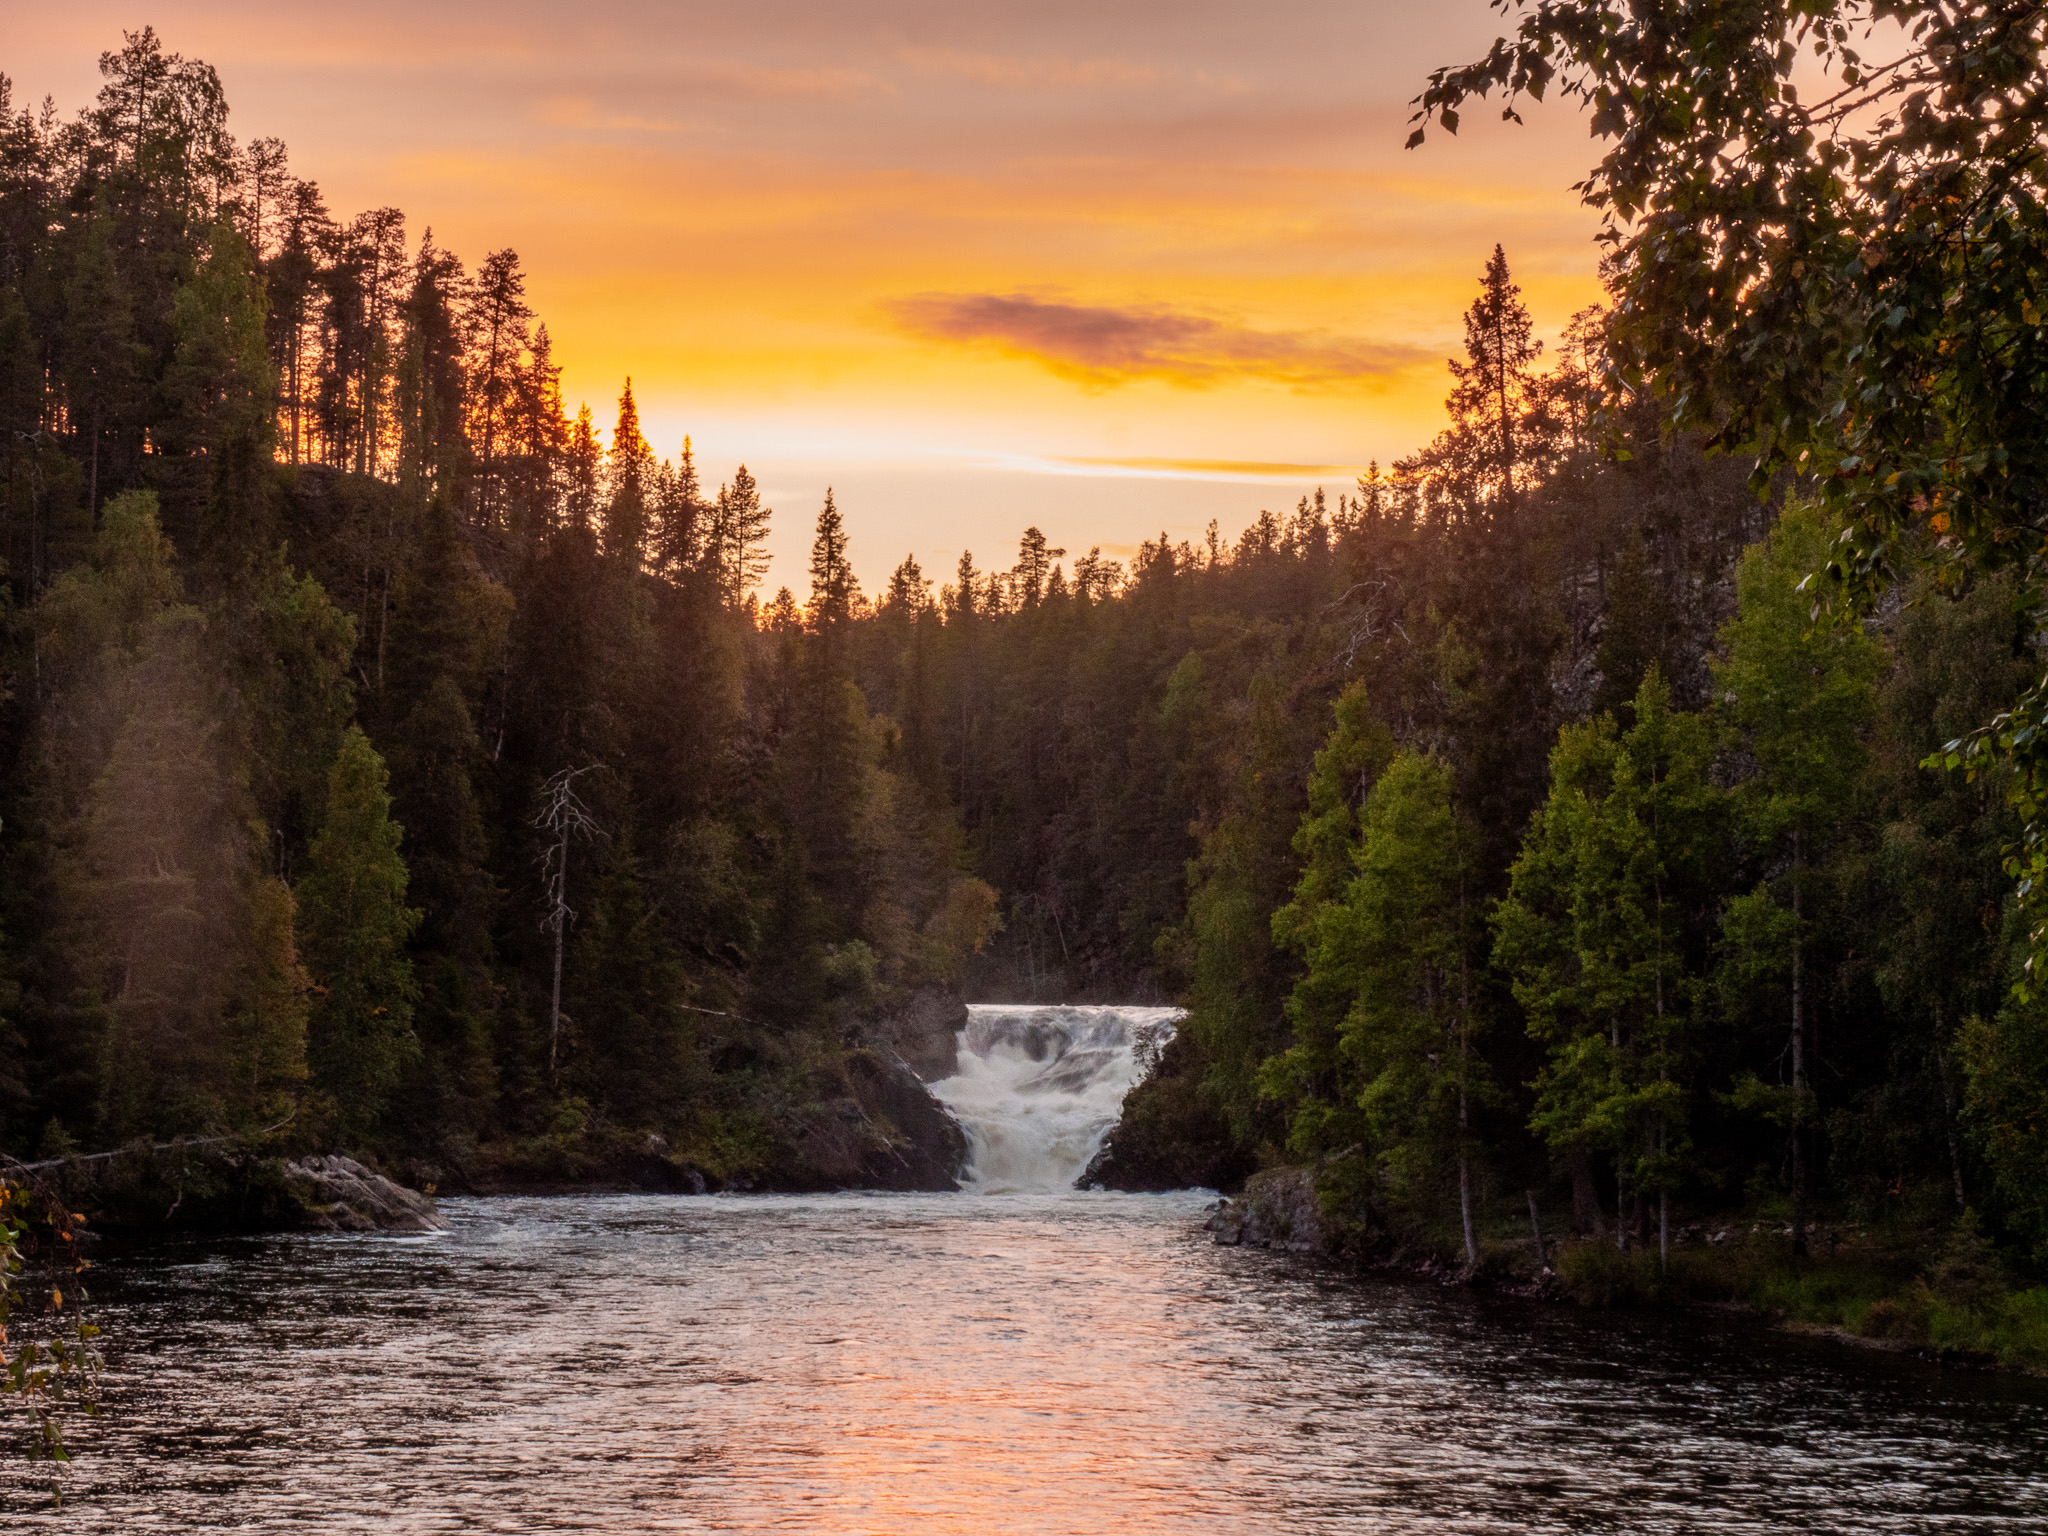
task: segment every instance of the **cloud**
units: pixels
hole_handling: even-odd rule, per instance
[[[899,328],[912,335],[941,342],[990,345],[1007,354],[1031,358],[1056,373],[1100,389],[1144,378],[1160,378],[1193,388],[1249,380],[1280,383],[1299,389],[1328,388],[1373,381],[1437,359],[1429,349],[1300,332],[1265,331],[1223,319],[1156,306],[1120,307],[1081,305],[1034,293],[974,294],[923,293],[891,301],[886,307]]]
[[[1307,479],[1349,479],[1363,473],[1366,466],[1354,465],[1166,457],[1068,457],[1055,462],[1091,469],[1110,470],[1141,477],[1271,481],[1281,484]]]

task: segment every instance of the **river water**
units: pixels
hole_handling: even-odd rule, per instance
[[[65,1510],[2,1521],[9,1530],[1101,1532],[2028,1531],[2048,1530],[2048,1393],[2031,1383],[1951,1371],[1716,1322],[1590,1314],[1424,1285],[1351,1279],[1302,1260],[1213,1245],[1199,1226],[1205,1197],[1073,1194],[451,1200],[449,1235],[179,1241],[107,1264],[97,1290],[113,1344],[108,1413],[80,1430]],[[0,1485],[0,1506],[26,1511],[26,1484]]]
[[[968,1189],[956,1194],[450,1200],[448,1234],[175,1240],[109,1257],[94,1285],[110,1361],[106,1415],[77,1425],[63,1511],[40,1510],[17,1462],[0,1458],[3,1529],[84,1531],[1053,1533],[1478,1532],[2041,1532],[2048,1529],[2048,1384],[1951,1371],[1716,1319],[1599,1315],[1414,1283],[1352,1279],[1306,1260],[1215,1246],[1201,1226],[1207,1194],[1135,1196],[1072,1190],[1173,1017],[1164,1010],[982,1008],[961,1033],[959,1075],[935,1086],[969,1131]]]

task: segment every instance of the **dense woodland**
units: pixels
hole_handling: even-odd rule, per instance
[[[1794,468],[1716,452],[1614,362],[1626,339],[1602,309],[1540,347],[1502,251],[1485,254],[1440,437],[1406,461],[1199,543],[1151,541],[1126,565],[1043,538],[861,592],[831,495],[816,517],[809,593],[758,591],[769,512],[745,466],[712,472],[644,440],[628,381],[602,423],[567,409],[514,252],[467,264],[393,209],[334,213],[273,139],[235,145],[219,79],[143,32],[103,58],[100,101],[74,119],[0,99],[0,541],[6,580],[1,852],[0,1147],[23,1157],[236,1131],[261,1149],[351,1149],[444,1187],[603,1176],[626,1150],[655,1146],[715,1179],[777,1188],[835,1182],[905,1135],[874,1088],[899,1019],[957,997],[1183,1002],[1189,1022],[1132,1104],[1099,1176],[1128,1186],[1229,1185],[1266,1164],[1309,1162],[1361,1230],[1441,1232],[1471,1254],[1535,1192],[1582,1231],[1654,1249],[1673,1224],[1736,1211],[1805,1231],[1820,1220],[1944,1227],[1966,1209],[2015,1254],[2048,1259],[2048,1003],[2026,995],[2027,923],[2003,863],[2027,826],[2007,759],[1959,772],[1928,760],[2023,697],[2041,669],[2025,573],[1954,567],[1923,529],[1888,546],[1893,579],[1864,604],[1822,602],[1806,579],[1833,559],[1836,515]]]

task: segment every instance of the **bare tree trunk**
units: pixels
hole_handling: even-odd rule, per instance
[[[1571,1148],[1571,1170],[1573,1185],[1574,1224],[1577,1229],[1597,1237],[1605,1236],[1605,1221],[1594,1180],[1591,1153],[1581,1142]]]
[[[1660,1272],[1668,1274],[1669,1236],[1669,1188],[1660,1188],[1658,1216],[1659,1224],[1659,1248]],[[1660,1115],[1658,1130],[1658,1150],[1661,1156],[1665,1152],[1667,1143],[1667,1128],[1664,1118]]]
[[[553,929],[554,944],[548,1067],[550,1088],[556,1084],[560,1051],[561,995],[565,956],[566,929],[576,916],[567,899],[567,862],[571,841],[577,836],[606,837],[573,789],[575,779],[595,768],[595,764],[578,769],[561,769],[543,786],[544,803],[532,823],[550,834],[542,863],[547,877],[547,926]]]
[[[1806,1089],[1803,993],[1802,873],[1800,833],[1793,831],[1793,900],[1791,1031],[1791,1064],[1794,1098],[1792,1136],[1792,1247],[1796,1257],[1807,1253],[1806,1178],[1804,1136],[1804,1097]]]
[[[1619,1251],[1627,1251],[1632,1214],[1628,1201],[1630,1192],[1626,1183],[1624,1141],[1617,1149],[1615,1157],[1615,1170],[1617,1189],[1616,1245]],[[1619,1061],[1621,1049],[1619,1015],[1611,1022],[1610,1037],[1615,1059]]]
[[[566,922],[566,871],[568,847],[568,835],[565,827],[557,853],[559,886],[554,911],[551,916],[554,933],[553,971],[549,1041],[549,1083],[553,1088],[557,1077]]]
[[[1959,1209],[1967,1209],[1956,1124],[1956,1110],[1944,1050],[1939,1042],[1940,1020],[1938,1012],[1936,1018],[1937,1041],[1935,1050],[1944,1103],[1946,1140],[1950,1158],[1955,1198]]]
[[[1464,883],[1461,869],[1459,888],[1460,935],[1459,1116],[1459,1148],[1458,1157],[1461,1213],[1464,1240],[1467,1256],[1468,1273],[1477,1271],[1478,1259],[1472,1212],[1468,1147],[1469,1114],[1468,1107],[1468,1088],[1471,1022],[1470,1018],[1469,969],[1465,960],[1465,942],[1466,936]]]
[[[1547,1265],[1547,1253],[1539,1216],[1535,1190],[1525,1190],[1532,1232],[1536,1246],[1539,1271]]]
[[[1461,1146],[1458,1162],[1460,1197],[1464,1244],[1466,1249],[1469,1270],[1476,1270],[1478,1259],[1472,1212],[1468,1158]],[[1461,1090],[1460,1105],[1461,1130],[1464,1123],[1464,1096]]]

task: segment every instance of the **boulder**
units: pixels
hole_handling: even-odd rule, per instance
[[[1241,1244],[1297,1252],[1319,1251],[1323,1245],[1321,1208],[1311,1168],[1277,1168],[1252,1175],[1239,1197],[1220,1201],[1208,1224],[1216,1244],[1233,1246]]]
[[[448,1230],[431,1197],[398,1184],[350,1158],[339,1155],[303,1158],[284,1164],[285,1185],[302,1209],[300,1224],[304,1230],[358,1232],[380,1230],[427,1232]]]

